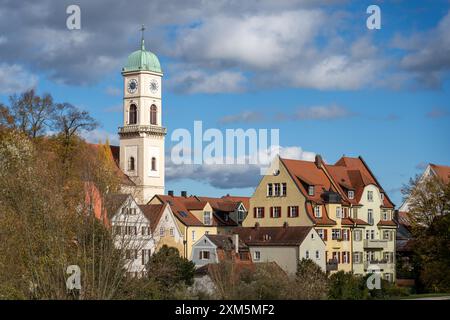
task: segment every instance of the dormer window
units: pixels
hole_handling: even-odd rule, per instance
[[[308,189],[308,195],[310,196],[314,196],[315,190],[314,191],[314,186],[309,186]]]
[[[157,125],[157,109],[156,105],[152,105],[150,108],[150,124],[153,125]]]
[[[315,208],[314,206],[314,214],[316,218],[321,218],[322,216],[321,212],[321,208],[320,206],[316,206]]]
[[[384,199],[384,193],[380,193],[381,200],[383,201]]]
[[[204,224],[207,225],[211,225],[211,213],[212,212],[206,211],[204,213]]]
[[[353,190],[349,190],[348,193],[348,198],[352,200],[353,198],[354,200],[354,191]]]

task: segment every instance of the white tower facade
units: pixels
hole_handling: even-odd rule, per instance
[[[166,129],[162,125],[162,79],[163,75],[158,58],[153,53],[145,50],[144,39],[141,39],[141,49],[134,52],[128,57],[126,66],[122,69],[124,94],[123,103],[123,126],[119,127],[120,145],[120,166],[122,170],[135,184],[131,191],[139,204],[145,204],[156,194],[164,194],[165,167],[164,144]]]

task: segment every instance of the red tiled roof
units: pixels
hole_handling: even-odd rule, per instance
[[[394,205],[377,180],[365,162],[362,157],[355,158],[349,157],[342,157],[333,165],[326,165],[326,167],[331,174],[334,180],[341,185],[341,187],[355,191],[355,196],[353,200],[348,198],[346,193],[343,194],[347,200],[353,204],[359,204],[365,186],[372,184],[378,187],[384,195],[383,202],[383,207],[390,208],[394,208]]]
[[[438,177],[446,184],[450,183],[450,166],[446,166],[433,164],[430,164],[431,167]]]
[[[399,224],[401,224],[407,227],[410,227],[411,225],[411,221],[408,212],[399,211],[398,214],[398,220]]]
[[[286,226],[284,227],[239,227],[234,229],[233,232],[238,234],[241,240],[248,245],[269,246],[293,246],[300,245],[313,227],[299,226]]]
[[[203,226],[204,224],[193,215],[185,205],[185,203],[188,198],[176,196],[162,195],[155,195],[161,202],[166,203],[171,207],[172,211],[179,221],[185,225],[190,226]]]
[[[250,199],[251,197],[238,196],[234,196],[226,195],[227,196],[222,196],[222,199],[225,200],[235,202],[242,202],[246,209],[247,210],[249,210],[250,204]]]
[[[154,232],[156,227],[158,224],[165,209],[167,204],[149,204],[145,205],[139,205],[139,206],[143,213],[150,222],[150,226],[153,233]]]
[[[287,159],[280,158],[281,163],[284,165],[299,189],[306,198],[307,199],[315,202],[316,203],[324,203],[320,195],[325,191],[337,191],[332,185],[330,180],[322,169],[317,166],[315,162],[299,160],[295,160]],[[309,195],[307,190],[308,186],[314,186],[314,195]]]
[[[322,214],[321,218],[317,218],[314,214],[314,210],[311,202],[309,201],[305,203],[305,205],[306,211],[308,215],[313,222],[318,225],[336,225],[335,221],[329,218],[328,213],[325,206],[320,204],[321,208],[321,212]]]
[[[398,225],[392,220],[380,220],[377,225],[380,226],[391,226],[395,227]]]

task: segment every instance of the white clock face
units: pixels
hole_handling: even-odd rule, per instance
[[[150,81],[150,90],[152,93],[156,93],[157,92],[159,88],[159,84],[157,80],[154,79]]]
[[[129,93],[133,93],[136,92],[138,85],[138,83],[136,79],[132,79],[128,81],[127,89]]]

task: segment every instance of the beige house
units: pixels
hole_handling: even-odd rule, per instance
[[[243,227],[252,227],[256,225],[263,227],[280,227],[286,223],[290,226],[313,226],[326,245],[325,255],[327,272],[343,271],[364,274],[378,268],[388,280],[395,280],[395,235],[397,224],[392,220],[394,206],[385,192],[362,158],[343,157],[333,165],[326,164],[319,155],[314,162],[308,161],[284,159],[277,157],[273,162],[267,174],[263,177],[250,201],[249,213],[243,223]]]
[[[302,259],[309,259],[319,265],[324,272],[326,270],[325,251],[326,246],[324,242],[317,233],[313,227],[299,227],[301,226],[291,227],[286,225],[282,227],[239,227],[234,230],[235,234],[239,235],[239,239],[249,247],[252,259],[254,263],[276,262],[285,272],[293,274],[297,271],[298,262]]]

